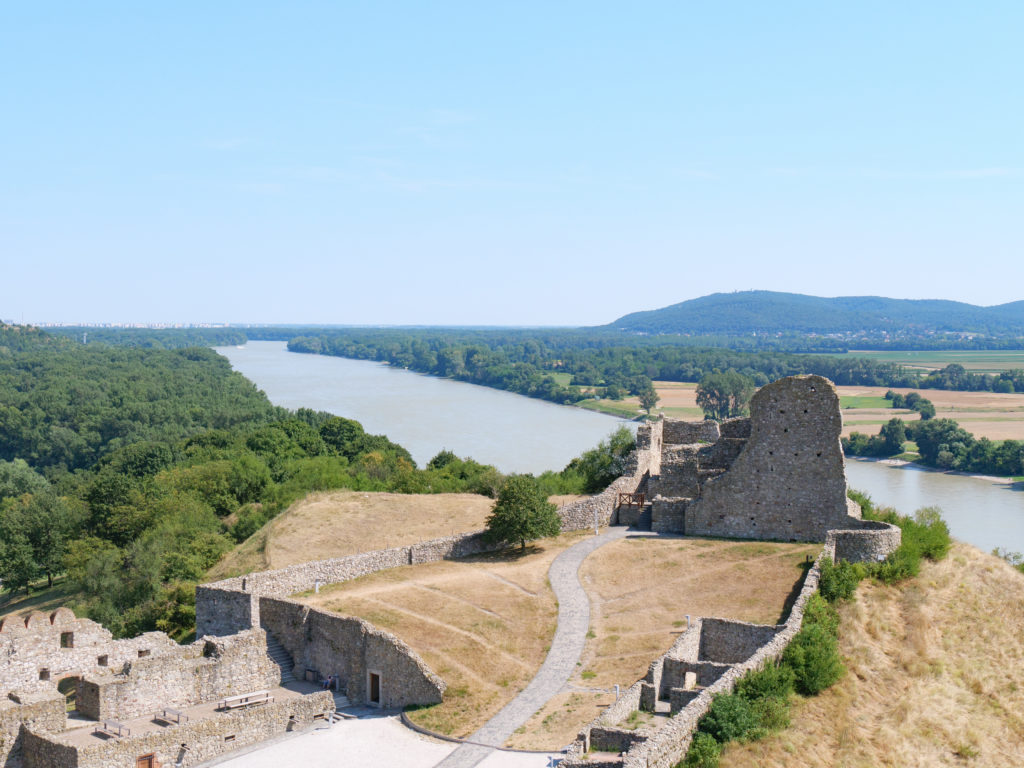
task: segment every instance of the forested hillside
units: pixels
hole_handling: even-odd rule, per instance
[[[608,328],[634,333],[704,335],[837,334],[855,336],[913,338],[939,334],[980,334],[993,337],[1024,337],[1024,300],[993,307],[981,307],[955,301],[894,299],[874,296],[828,298],[767,291],[742,292],[713,294],[659,309],[628,314],[611,323]]]

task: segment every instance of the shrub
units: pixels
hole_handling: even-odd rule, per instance
[[[825,600],[821,595],[816,593],[811,596],[805,607],[802,626],[817,625],[823,628],[834,637],[838,637],[839,617],[836,608]]]
[[[740,695],[734,694],[721,694],[714,697],[711,707],[698,724],[700,730],[712,736],[717,741],[722,743],[732,740],[742,740],[759,726],[758,718],[750,701]]]
[[[867,568],[861,564],[854,564],[842,559],[838,564],[833,564],[828,558],[824,558],[821,563],[819,590],[822,596],[829,602],[848,599],[852,597],[859,583],[867,575]]]
[[[769,663],[761,669],[750,672],[736,684],[736,693],[751,701],[768,698],[774,698],[786,700],[793,691],[795,678],[793,671],[790,667],[773,663]]]
[[[841,677],[845,670],[838,651],[837,638],[823,626],[816,623],[806,624],[793,639],[783,655],[783,662],[792,668],[794,673],[796,690],[803,695],[815,695],[833,684]]]
[[[721,748],[713,736],[707,733],[698,731],[694,736],[686,757],[680,764],[689,768],[717,768],[719,764],[719,759]]]
[[[758,722],[758,727],[747,736],[751,740],[759,739],[770,732],[784,729],[790,726],[789,705],[788,698],[771,696],[758,699],[752,702],[752,707]]]

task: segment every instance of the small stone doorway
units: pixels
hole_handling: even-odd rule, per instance
[[[380,707],[381,705],[381,676],[379,672],[368,671],[368,700],[369,704]]]

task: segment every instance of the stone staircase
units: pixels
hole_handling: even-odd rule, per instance
[[[289,653],[277,640],[270,631],[266,631],[267,643],[267,654],[281,670],[281,685],[296,681],[296,679],[293,673],[294,661]]]

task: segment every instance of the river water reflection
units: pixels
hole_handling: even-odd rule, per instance
[[[288,352],[283,342],[250,342],[244,347],[217,348],[237,369],[264,390],[273,403],[293,409],[303,407],[327,411],[360,421],[369,432],[384,434],[408,449],[421,467],[442,448],[495,466],[505,472],[538,472],[561,469],[568,461],[596,444],[622,423],[635,428],[635,424],[576,408],[559,406],[493,389],[421,375],[372,362]],[[913,467],[894,467],[874,462],[850,460],[846,468],[850,485],[871,495],[876,502],[908,513],[925,506],[940,506],[954,536],[989,551],[996,546],[1024,553],[1024,488],[980,479],[929,472]]]

